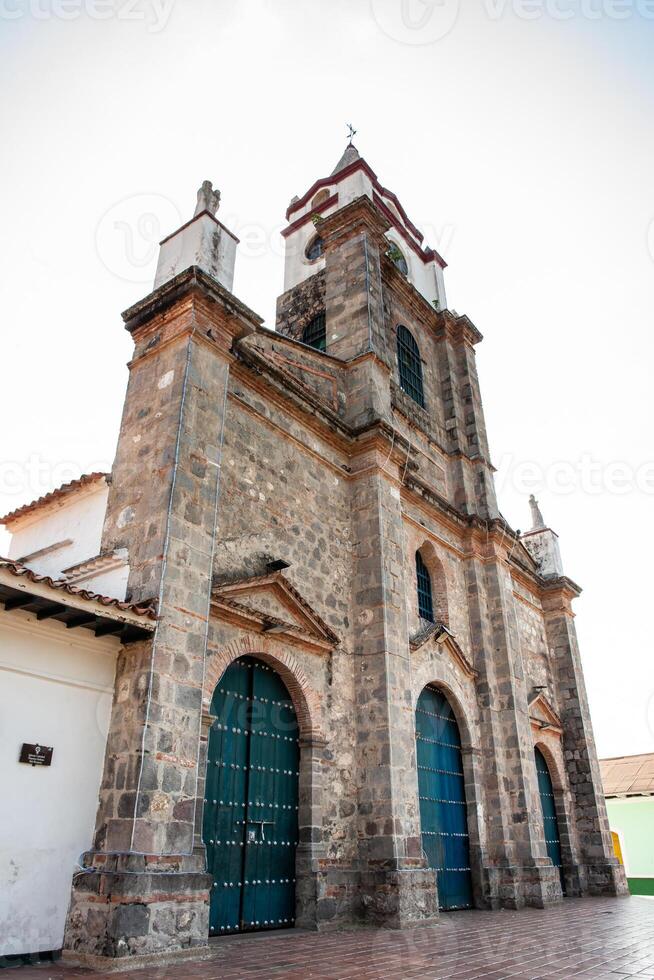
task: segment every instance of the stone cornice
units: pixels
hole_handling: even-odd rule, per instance
[[[280,341],[294,349],[307,355],[313,356],[318,360],[326,359],[327,362],[344,369],[355,360],[351,361],[345,361],[341,358],[326,351],[319,351],[311,346],[295,338],[293,338],[277,330],[273,330],[262,325],[257,331],[256,336],[263,336],[276,343]]]
[[[391,229],[391,224],[375,206],[368,196],[362,195],[319,222],[317,229],[324,243],[326,252],[342,238],[349,237],[363,230],[370,234],[383,253],[389,241],[385,237],[387,231]]]
[[[397,268],[392,260],[383,252],[381,260],[384,282],[392,288],[406,307],[421,324],[435,332],[439,326],[439,313],[417,289],[409,281]]]
[[[454,343],[466,343],[473,347],[483,340],[483,336],[466,314],[458,315],[449,310],[445,310],[437,314],[439,321],[437,328],[437,336],[449,339]]]
[[[306,415],[319,416],[321,421],[346,436],[352,436],[352,430],[335,412],[306,385],[256,348],[246,344],[240,343],[235,346],[234,351],[237,360],[256,374],[263,375],[269,384],[274,386],[284,400],[291,401]]]
[[[449,517],[459,532],[463,529],[469,527],[471,518],[459,510],[435,490],[413,475],[406,475],[404,482],[404,489],[422,501],[430,505],[439,512]]]
[[[253,332],[264,320],[251,310],[224,287],[196,266],[192,266],[165,283],[147,296],[126,310],[122,315],[127,330],[131,333],[177,303],[191,292],[198,292],[210,300],[219,303],[229,315],[239,322],[246,332]]]
[[[564,575],[543,580],[542,595],[543,607],[545,614],[560,613],[573,617],[571,605],[572,600],[580,595],[582,591],[581,587]]]

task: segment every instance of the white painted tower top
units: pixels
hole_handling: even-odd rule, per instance
[[[536,498],[532,494],[529,499],[532,521],[532,528],[521,535],[521,541],[527,550],[538,564],[540,573],[545,576],[560,576],[564,574],[557,534],[550,528],[546,524]]]
[[[212,186],[211,181],[205,180],[197,192],[197,202],[193,218],[161,242],[159,257],[154,284],[156,289],[190,267],[197,266],[231,292],[233,285],[237,238],[215,217],[220,201],[220,192]]]
[[[285,240],[285,266],[284,291],[291,289],[324,268],[320,237],[312,219],[317,215],[325,217],[344,207],[361,196],[369,197],[391,225],[387,235],[392,251],[393,260],[408,279],[430,304],[437,303],[440,309],[446,308],[445,286],[443,272],[447,264],[438,252],[424,244],[424,236],[410,220],[396,195],[381,185],[375,173],[353,144],[349,143],[331,174],[316,181],[303,196],[293,198],[286,212],[286,217],[289,223],[282,233]]]

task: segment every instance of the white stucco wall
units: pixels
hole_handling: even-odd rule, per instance
[[[77,580],[74,584],[80,588],[106,596],[123,600],[126,596],[129,572],[129,568],[126,564],[94,575],[90,575],[81,580]]]
[[[202,213],[189,222],[161,243],[154,285],[155,289],[190,267],[197,266],[214,278],[231,292],[233,286],[237,241],[235,236],[225,228],[210,214]]]
[[[443,271],[435,261],[425,263],[421,259],[396,230],[392,228],[385,236],[399,248],[407,263],[408,269],[408,280],[421,294],[431,304],[434,300],[438,301],[440,309],[445,309],[447,305],[446,301]]]
[[[425,263],[409,245],[400,232],[393,228],[387,233],[387,238],[399,247],[407,261],[409,282],[430,302],[437,299],[442,310],[447,307],[443,269],[434,261]],[[309,220],[285,238],[285,250],[284,292],[297,285],[324,268],[324,257],[311,262],[306,257],[306,249],[319,230]],[[343,178],[335,177],[333,182],[320,189],[319,193],[326,191],[329,196],[338,195],[338,203],[321,212],[324,218],[362,196],[368,196],[372,201],[375,190],[372,180],[364,170],[357,170]],[[405,221],[389,194],[381,194],[384,203],[419,248],[423,247]],[[316,195],[313,195],[304,206],[290,215],[291,224],[311,212]]]
[[[78,490],[18,520],[8,527],[11,536],[8,557],[18,559],[69,539],[72,543],[31,560],[26,563],[36,572],[58,578],[63,570],[83,560],[96,556],[100,552],[101,536],[108,495],[108,485],[102,480]]]
[[[284,291],[300,283],[324,267],[324,258],[311,262],[305,256],[306,248],[318,231],[310,221],[285,238],[285,256]],[[338,204],[320,212],[325,217],[335,212],[359,197],[366,195],[372,199],[373,189],[371,180],[364,171],[360,170],[340,179],[335,178],[333,182],[320,189],[319,194],[325,189],[330,197],[338,192]],[[315,195],[301,208],[291,214],[290,221],[294,222],[312,211]]]
[[[61,949],[73,871],[80,854],[91,846],[109,719],[118,642],[111,638],[96,639],[84,629],[67,630],[63,624],[38,622],[33,615],[16,611],[0,618],[0,778],[3,789],[0,810],[0,955]],[[38,742],[55,748],[51,767],[33,767],[17,762],[22,742]]]

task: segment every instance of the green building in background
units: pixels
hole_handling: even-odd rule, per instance
[[[624,866],[631,893],[637,895],[654,895],[654,752],[637,755],[600,760],[600,764],[610,826],[616,855]]]

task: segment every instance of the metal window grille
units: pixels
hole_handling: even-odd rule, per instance
[[[393,261],[397,269],[406,277],[408,277],[408,265],[406,259],[402,253],[398,249],[396,254],[393,259]]]
[[[419,552],[416,552],[417,593],[418,595],[418,609],[420,618],[432,622],[434,621],[433,602],[432,596],[431,579],[429,572]]]
[[[306,250],[306,256],[309,261],[313,261],[319,258],[323,252],[323,240],[317,235],[310,243]]]
[[[422,365],[418,346],[413,336],[405,326],[399,325],[397,329],[397,350],[400,387],[421,407],[425,407],[423,386]]]
[[[325,313],[323,312],[314,317],[304,328],[302,335],[302,342],[320,351],[326,351],[326,328]]]

